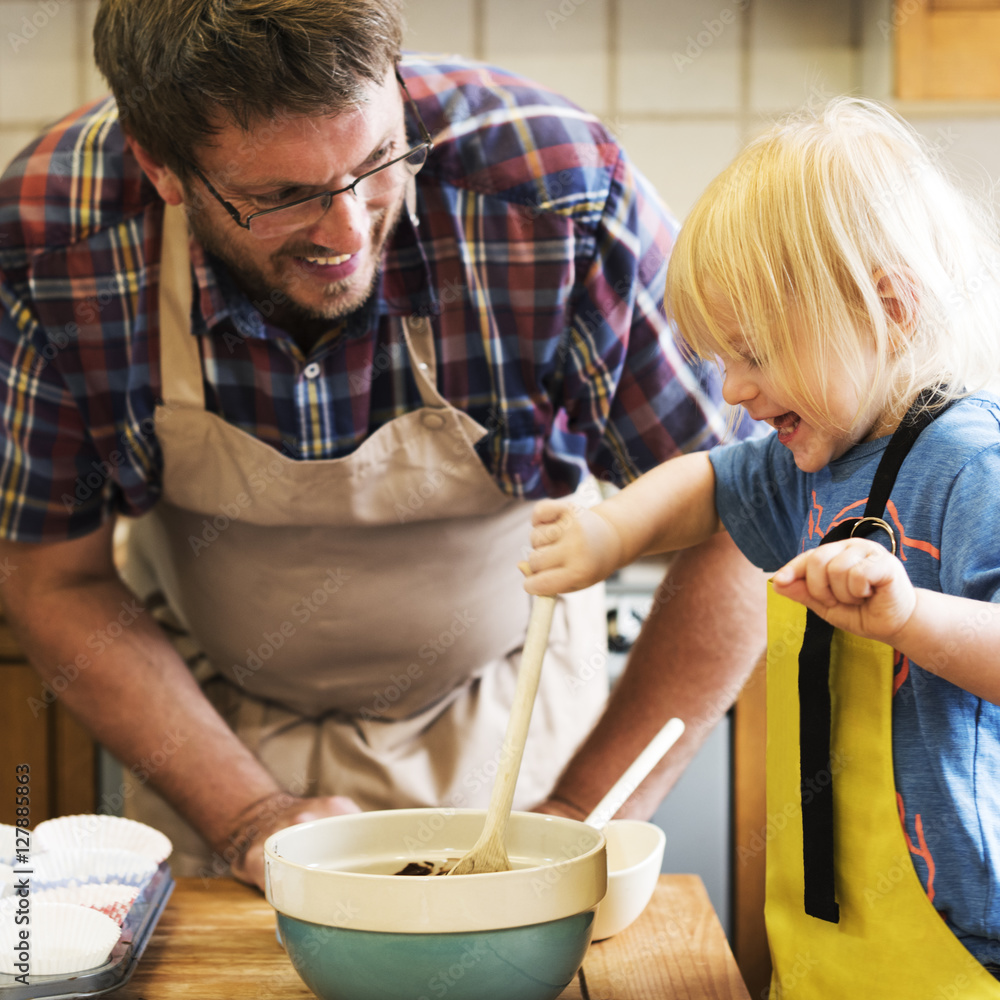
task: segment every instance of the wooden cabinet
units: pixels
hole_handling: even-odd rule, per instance
[[[1000,94],[1000,0],[895,0],[891,26],[894,36],[896,71],[896,97],[905,100],[998,100]]]
[[[32,827],[52,816],[94,812],[96,804],[96,748],[90,737],[60,703],[49,694],[48,699],[41,679],[27,663],[5,620],[0,612],[0,778],[0,822],[13,824],[15,817],[15,768],[24,763],[30,767],[30,823]]]
[[[771,965],[764,921],[765,867],[767,832],[765,765],[766,739],[766,658],[762,657],[739,697],[734,710],[733,739],[733,830],[734,836],[732,866],[733,904],[732,937],[733,951],[751,997],[766,997],[771,973]]]

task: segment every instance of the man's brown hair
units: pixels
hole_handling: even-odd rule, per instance
[[[116,97],[123,128],[158,161],[186,179],[195,148],[209,142],[222,123],[231,120],[244,129],[288,115],[337,114],[360,103],[366,83],[380,84],[401,53],[403,27],[400,0],[102,0],[94,27],[95,59]]]

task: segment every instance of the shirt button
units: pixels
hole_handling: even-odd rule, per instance
[[[321,369],[320,365],[314,362],[307,365],[303,371],[304,377],[308,379],[314,379],[320,375]]]
[[[422,415],[421,419],[424,427],[430,430],[438,430],[445,426],[445,418],[440,414],[433,412],[429,412]]]

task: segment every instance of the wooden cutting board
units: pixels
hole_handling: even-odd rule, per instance
[[[258,891],[228,879],[203,880],[178,878],[176,888],[130,982],[113,994],[116,1000],[229,1000],[235,997],[252,997],[256,1000],[315,1000],[301,981],[275,938],[275,913]],[[647,911],[629,928],[611,939],[592,945],[580,973],[559,1000],[750,1000],[701,879],[692,875],[663,875]]]

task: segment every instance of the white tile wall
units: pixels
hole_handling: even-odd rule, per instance
[[[893,90],[893,66],[891,43],[893,0],[867,0],[861,5],[860,20],[860,51],[859,76],[860,90],[868,96],[882,100],[889,100]]]
[[[827,0],[823,2],[803,4],[800,0],[765,0],[751,6],[749,104],[755,110],[763,112],[791,109],[825,94],[832,95],[853,90],[857,82],[855,64],[858,52],[855,35],[853,4],[850,0]]]
[[[670,122],[640,122],[626,126],[618,136],[636,164],[655,186],[663,199],[679,219],[684,216],[707,185],[740,151],[742,138],[740,129],[735,121],[674,121]]]
[[[723,112],[736,116],[741,104],[741,43],[746,21],[741,3],[732,0],[727,6],[702,3],[665,3],[660,0],[625,0],[619,7],[619,45],[621,56],[618,61],[619,100],[621,109],[630,114]]]
[[[83,73],[82,79],[83,101],[87,102],[106,95],[109,90],[106,82],[98,70],[92,58],[92,38],[93,22],[99,5],[97,0],[83,0],[82,4],[81,21],[81,47],[83,51],[81,60]]]
[[[469,57],[477,57],[477,25],[481,15],[476,5],[468,0],[418,0],[409,4],[406,11],[407,33],[406,44],[408,48],[429,52],[447,54],[457,54]]]
[[[0,130],[0,164],[5,165],[37,135],[37,129],[11,127]]]
[[[706,184],[766,118],[804,102],[847,91],[885,98],[891,94],[891,0],[614,0],[408,0],[408,47],[484,58],[520,72],[558,90],[603,118],[681,217]],[[105,92],[105,84],[92,64],[90,34],[98,0],[0,0],[0,162],[4,163],[47,122]],[[1000,109],[906,105],[903,112],[933,138],[941,128],[958,134],[945,145],[960,170],[977,178],[1000,178]]]
[[[486,0],[484,23],[484,57],[491,62],[527,76],[548,87],[560,91],[596,114],[604,116],[609,112],[609,48],[607,38],[607,0]]]
[[[0,60],[0,122],[18,127],[60,117],[76,103],[80,97],[77,40],[79,36],[78,10],[70,3],[52,0],[47,4],[36,2],[7,2],[0,4],[0,43],[3,47],[3,56]]]

